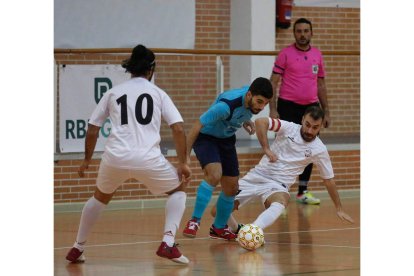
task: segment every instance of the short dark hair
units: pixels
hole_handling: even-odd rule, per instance
[[[311,21],[307,20],[309,19],[304,18],[300,18],[296,20],[294,24],[293,31],[295,32],[296,25],[302,23],[308,24],[310,25],[310,29],[312,33],[312,25]]]
[[[268,99],[271,99],[273,96],[273,90],[272,85],[269,79],[261,77],[257,77],[252,83],[249,88],[249,90],[252,94],[253,96],[258,95],[260,95]]]
[[[308,113],[314,120],[318,120],[322,118],[322,120],[324,120],[325,114],[321,107],[319,106],[309,106],[305,111],[303,116],[306,116]]]
[[[126,69],[126,71],[136,76],[144,76],[147,72],[155,67],[155,57],[154,53],[143,45],[140,44],[133,48],[130,58],[127,59],[122,62],[122,67]]]

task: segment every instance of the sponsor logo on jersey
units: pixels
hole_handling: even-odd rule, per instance
[[[318,73],[318,69],[319,69],[318,65],[312,65],[312,70],[313,74],[317,74]]]
[[[312,152],[311,149],[306,149],[305,152],[305,157],[311,157],[312,156]]]

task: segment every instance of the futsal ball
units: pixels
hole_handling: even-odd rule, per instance
[[[244,248],[248,250],[254,250],[258,248],[263,245],[264,241],[264,234],[263,230],[259,227],[255,225],[251,224],[246,224],[239,230],[238,235],[238,243]]]

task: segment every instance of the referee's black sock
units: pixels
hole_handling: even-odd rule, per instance
[[[308,182],[306,181],[299,181],[298,191],[298,195],[302,195],[307,189],[307,186]]]

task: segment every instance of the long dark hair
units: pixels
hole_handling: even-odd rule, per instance
[[[139,44],[134,48],[130,57],[122,62],[122,67],[126,69],[126,71],[136,76],[142,76],[147,74],[147,72],[155,67],[155,57],[154,53],[143,45]]]

